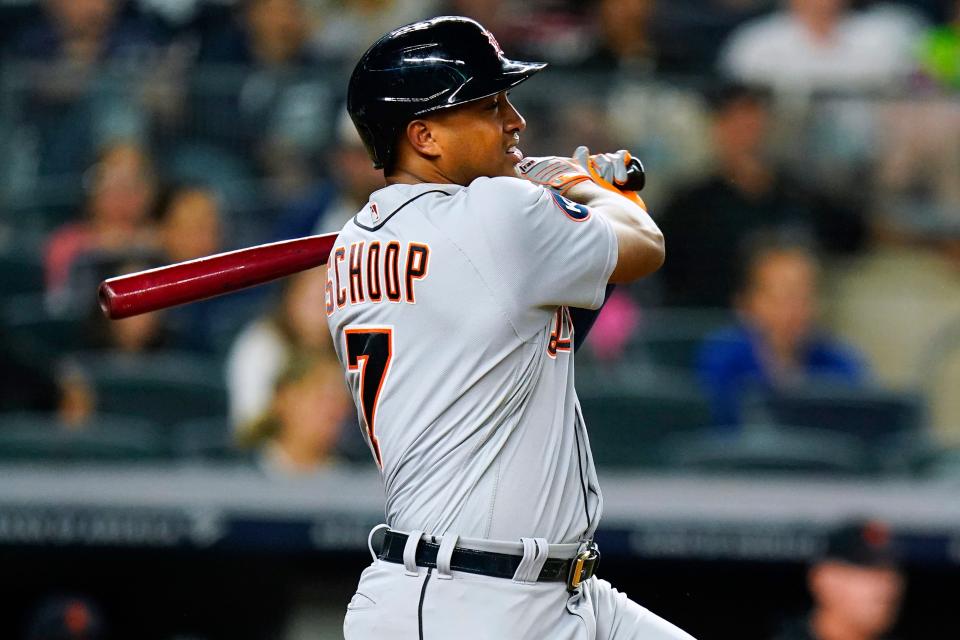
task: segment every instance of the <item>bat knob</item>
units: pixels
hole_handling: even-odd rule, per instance
[[[625,183],[617,186],[622,190],[638,192],[642,190],[645,185],[645,171],[641,162],[635,158],[631,158],[627,170],[627,179]]]

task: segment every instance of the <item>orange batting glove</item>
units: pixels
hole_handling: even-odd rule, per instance
[[[622,188],[628,181],[628,169],[633,158],[628,150],[620,150],[614,153],[597,154],[591,155],[587,146],[578,146],[573,155],[573,159],[581,166],[587,170],[594,182],[623,195],[646,210],[646,205],[636,192]]]

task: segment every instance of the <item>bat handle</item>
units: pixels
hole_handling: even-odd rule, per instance
[[[641,191],[645,185],[645,172],[642,164],[637,158],[631,158],[628,164],[627,175],[627,179],[625,183],[621,185],[617,185],[621,190],[637,192]]]

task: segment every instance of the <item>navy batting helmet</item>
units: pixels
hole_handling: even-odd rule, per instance
[[[348,87],[347,108],[376,168],[392,167],[397,137],[408,122],[424,114],[494,95],[522,82],[543,68],[547,64],[515,61],[506,58],[492,34],[475,21],[465,17],[445,16],[403,26],[383,36],[367,50],[354,69]]]

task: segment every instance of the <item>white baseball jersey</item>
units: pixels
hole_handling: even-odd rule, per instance
[[[329,326],[369,444],[386,486],[386,521],[393,529],[503,540],[540,536],[555,544],[593,537],[603,506],[584,423],[574,389],[573,332],[567,307],[598,308],[617,259],[617,238],[608,221],[585,207],[516,177],[477,178],[467,187],[448,184],[392,185],[373,193],[367,206],[343,227],[328,262],[327,307]]]

